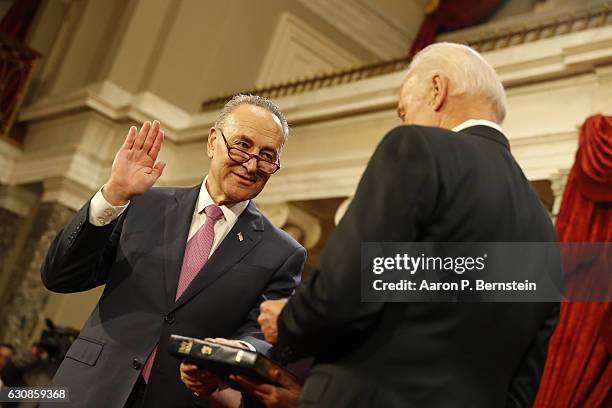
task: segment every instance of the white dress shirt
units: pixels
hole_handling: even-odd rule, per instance
[[[493,128],[497,130],[503,134],[503,131],[499,124],[494,122],[482,119],[469,119],[460,124],[452,129],[452,131],[458,132],[466,128],[474,126],[485,126]]]
[[[91,200],[89,212],[89,222],[96,226],[103,226],[113,221],[121,215],[129,205],[129,202],[122,206],[113,206],[104,198],[101,188],[94,196]],[[238,203],[227,206],[223,205],[219,207],[224,215],[214,224],[214,239],[209,258],[234,225],[239,217],[249,204],[249,199]],[[192,238],[195,234],[204,224],[207,218],[204,211],[207,206],[215,203],[206,189],[206,177],[201,186],[189,229],[188,240]]]

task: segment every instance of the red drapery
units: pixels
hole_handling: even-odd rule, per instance
[[[30,27],[39,5],[40,0],[15,0],[14,2],[0,22],[0,33],[9,38],[17,42],[23,43],[29,31]]]
[[[0,22],[0,38],[2,50],[0,57],[0,133],[18,141],[19,131],[12,131],[17,128],[11,129],[13,121],[17,113],[24,90],[31,72],[33,61],[41,56],[38,53],[26,47],[24,43],[40,4],[40,0],[15,0]]]
[[[419,51],[434,42],[437,34],[443,31],[458,29],[474,25],[484,21],[494,13],[504,0],[433,0],[429,7],[431,10],[426,17],[412,45],[408,56],[411,57]]]
[[[612,406],[611,388],[612,382],[612,304],[601,302],[564,302],[561,306],[561,319],[550,342],[548,356],[535,407],[599,407]],[[612,242],[612,117],[596,115],[587,119],[580,130],[579,145],[574,165],[569,175],[556,225],[559,240],[563,242]]]

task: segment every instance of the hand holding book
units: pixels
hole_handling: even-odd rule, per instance
[[[268,383],[264,383],[239,375],[230,375],[230,379],[241,385],[244,390],[255,396],[266,405],[267,408],[292,408],[298,406],[298,401],[302,387],[293,376],[286,376],[283,372],[276,370],[275,372],[276,382],[281,386],[276,386]]]
[[[168,352],[174,356],[183,360],[188,363],[192,363],[216,376],[223,383],[240,388],[239,384],[235,383],[229,378],[230,374],[241,375],[257,380],[263,383],[270,383],[279,385],[277,378],[292,377],[297,381],[294,375],[288,371],[278,363],[259,353],[240,347],[204,340],[176,335],[171,335],[168,346]],[[278,377],[280,372],[282,376]]]

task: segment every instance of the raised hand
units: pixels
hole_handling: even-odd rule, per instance
[[[138,133],[135,126],[131,127],[123,144],[117,153],[112,166],[110,179],[105,184],[102,192],[106,200],[113,205],[124,205],[133,197],[144,193],[149,190],[161,175],[165,167],[165,163],[161,161],[156,162],[164,137],[164,133],[160,128],[160,122],[156,120],[152,122],[145,122]]]

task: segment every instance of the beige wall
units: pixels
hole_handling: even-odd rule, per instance
[[[198,112],[203,99],[253,88],[280,15],[284,12],[290,12],[318,31],[327,39],[356,57],[362,63],[374,61],[372,54],[294,0],[260,0],[256,1],[236,0],[221,1],[207,0],[74,0],[66,2],[45,0],[42,5],[29,40],[29,45],[46,55],[36,76],[27,103],[34,103],[44,97],[66,94],[96,82],[107,80],[130,92],[149,91],[187,112]]]

